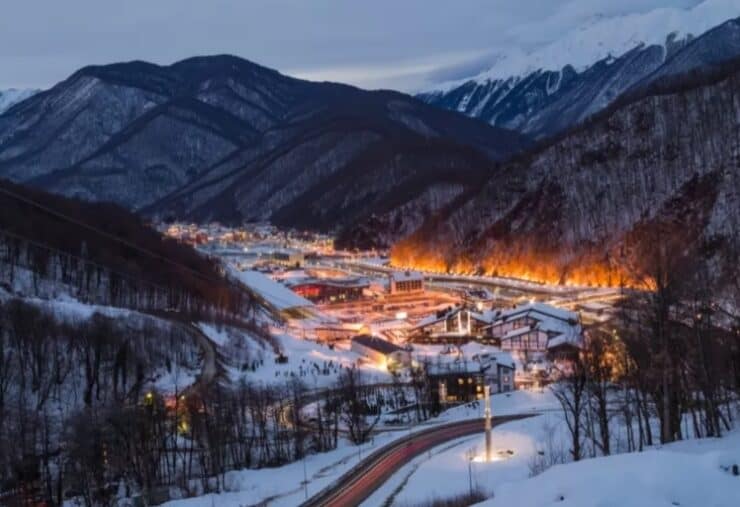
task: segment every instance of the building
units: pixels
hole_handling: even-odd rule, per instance
[[[582,329],[577,313],[572,312],[542,303],[532,303],[505,311],[501,311],[496,314],[490,328],[490,336],[495,340],[500,341],[501,348],[505,350],[529,353],[545,353],[552,349],[567,349],[573,347],[579,347],[582,343]]]
[[[417,272],[406,271],[404,272],[393,272],[389,274],[389,294],[404,294],[424,292],[424,280],[423,275]]]
[[[487,328],[491,323],[484,314],[474,312],[465,307],[457,306],[441,310],[419,321],[410,331],[411,339],[416,342],[454,344],[463,344],[473,340],[484,343],[489,343]]]
[[[315,303],[327,303],[351,301],[355,301],[363,298],[370,285],[369,280],[362,278],[303,278],[289,283],[290,288],[299,295]]]
[[[390,368],[409,365],[411,360],[409,351],[379,337],[368,335],[359,335],[352,338],[351,343],[351,349],[352,351],[365,357],[375,363]]]
[[[481,370],[484,371],[485,380],[485,384],[491,386],[491,394],[513,391],[515,388],[515,382],[516,364],[513,358],[508,352],[501,351],[495,352],[484,352],[472,356],[472,360],[478,362],[481,366]]]
[[[348,340],[360,333],[365,333],[369,330],[363,323],[340,322],[330,323],[322,323],[314,327],[313,331],[317,341],[327,343]]]
[[[438,356],[432,361],[427,360],[424,364],[429,378],[432,397],[433,408],[440,409],[447,403],[463,403],[481,399],[484,394],[484,386],[489,384],[492,393],[508,392],[514,390],[516,368],[515,363],[511,356],[504,352],[485,352],[473,355],[469,359],[461,355],[451,356]]]
[[[271,253],[270,258],[272,261],[278,264],[293,268],[301,268],[305,263],[305,257],[303,253],[297,250],[287,249],[276,250]]]
[[[273,311],[275,315],[285,320],[293,318],[305,318],[313,315],[315,307],[313,303],[290,290],[282,284],[259,272],[251,270],[239,271],[232,268],[229,271],[230,276],[241,284],[265,306]]]
[[[428,374],[430,384],[430,388],[433,412],[439,412],[446,405],[452,403],[464,403],[483,398],[485,381],[483,373],[477,370],[439,370],[433,369]]]

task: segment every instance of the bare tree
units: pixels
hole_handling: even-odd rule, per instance
[[[571,438],[571,456],[574,461],[578,461],[583,457],[582,440],[582,430],[584,414],[587,407],[587,397],[586,393],[587,375],[586,367],[580,354],[578,354],[562,369],[560,379],[550,388],[560,403]]]

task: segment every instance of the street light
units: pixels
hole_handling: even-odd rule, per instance
[[[304,478],[302,483],[304,488],[304,494],[306,501],[308,498],[308,492],[307,488],[308,482],[307,478],[306,461],[305,451],[304,449],[303,456],[303,472]]]
[[[469,491],[470,498],[474,497],[473,496],[473,489],[472,468],[472,464],[475,458],[476,454],[475,449],[471,449],[467,451],[466,456],[468,461]]]

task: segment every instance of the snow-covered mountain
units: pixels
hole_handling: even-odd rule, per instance
[[[400,266],[442,271],[479,272],[547,281],[613,285],[630,283],[656,260],[656,241],[666,250],[680,251],[690,259],[708,259],[721,288],[726,280],[737,280],[740,251],[740,175],[737,156],[740,77],[740,58],[682,75],[685,59],[675,59],[652,87],[634,90],[582,125],[541,144],[537,149],[500,166],[481,188],[428,217],[420,229],[394,246],[393,261]],[[718,46],[708,44],[693,44],[692,55],[706,55]]]
[[[632,87],[651,82],[653,74],[676,58],[683,58],[686,70],[740,55],[738,22],[730,22],[740,14],[740,0],[706,0],[692,9],[662,8],[643,13],[612,17],[595,17],[588,23],[533,51],[512,50],[496,55],[493,65],[485,71],[470,78],[442,84],[418,96],[426,102],[482,119],[494,125],[518,130],[539,137],[551,135],[571,126],[609,105],[617,97]],[[711,40],[712,52],[691,52],[692,58],[685,58],[682,54],[700,38]]]
[[[496,160],[502,160],[531,144],[525,136],[434,107],[401,93],[389,91],[371,92],[340,84],[302,81],[234,56],[220,55],[187,59],[165,67],[140,61],[83,68],[62,82],[0,115],[0,176],[60,193],[90,200],[111,201],[157,216],[209,221],[270,220],[291,226],[329,228],[412,202],[417,210],[433,208],[479,182]]]
[[[39,92],[41,90],[35,89],[21,89],[12,88],[4,90],[0,90],[0,115],[14,105],[26,99]]]

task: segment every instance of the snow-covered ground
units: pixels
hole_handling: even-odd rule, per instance
[[[438,447],[407,464],[384,485],[362,504],[366,507],[385,505],[406,507],[422,505],[434,499],[445,499],[469,493],[470,485],[492,498],[480,505],[492,507],[508,505],[539,507],[549,505],[586,507],[599,506],[710,506],[725,507],[740,505],[740,478],[730,475],[731,465],[740,463],[740,430],[719,439],[689,440],[665,446],[656,446],[641,453],[619,454],[604,458],[586,459],[578,463],[556,464],[568,460],[569,436],[557,401],[550,392],[519,391],[493,396],[492,408],[495,415],[536,412],[541,414],[495,427],[492,433],[494,461],[485,462],[480,459],[486,447],[483,434],[461,438]],[[448,411],[442,419],[457,420],[480,416],[481,406],[467,405]],[[531,476],[550,465],[555,465],[538,475]]]
[[[550,412],[559,412],[561,408],[560,404],[550,390],[546,389],[520,390],[492,395],[491,400],[492,416],[498,416],[520,414],[534,414]],[[437,419],[448,422],[479,417],[483,417],[482,401],[476,404],[469,403],[448,410],[441,414]]]
[[[504,424],[493,429],[492,440],[495,461],[483,462],[478,459],[470,463],[470,458],[482,456],[485,449],[485,436],[481,434],[458,439],[436,448],[429,453],[420,456],[405,466],[363,503],[363,507],[373,507],[384,505],[390,498],[392,506],[414,506],[436,499],[443,499],[467,493],[470,487],[471,475],[474,488],[480,488],[488,494],[498,490],[499,486],[508,482],[524,480],[530,475],[530,461],[548,437],[558,437],[557,432],[565,430],[559,413],[548,413],[543,415]]]
[[[558,402],[549,390],[539,391],[518,391],[493,395],[491,401],[493,416],[519,414],[542,414],[525,419],[504,424],[493,429],[493,448],[498,460],[488,463],[477,461],[470,464],[474,487],[479,487],[487,491],[505,482],[527,478],[530,473],[530,464],[537,451],[545,447],[549,438],[559,443],[567,438]],[[380,506],[392,498],[392,505],[415,505],[437,498],[441,499],[467,493],[469,489],[468,460],[472,455],[481,456],[485,449],[484,434],[460,438],[438,447],[408,463],[362,505],[368,507]],[[483,403],[473,403],[450,409],[435,420],[435,424],[483,417]]]
[[[231,380],[237,381],[243,378],[248,382],[268,384],[281,384],[296,378],[304,382],[308,389],[330,387],[337,379],[343,368],[350,368],[354,365],[359,366],[364,376],[363,381],[367,383],[385,383],[393,380],[388,371],[371,362],[364,361],[361,355],[351,351],[346,344],[338,344],[333,348],[316,342],[295,337],[289,334],[273,335],[274,343],[287,356],[287,363],[276,363],[276,355],[271,345],[243,331],[229,328],[220,328],[206,324],[199,324],[200,328],[219,348],[226,362],[225,366]]]
[[[680,506],[735,507],[740,505],[740,478],[731,474],[731,466],[740,464],[740,431],[736,431],[722,438],[690,440],[650,449],[644,452],[618,455],[556,466],[533,478],[503,483],[495,491],[496,497],[479,505],[488,507],[507,506],[543,506],[554,505],[572,507],[613,506],[627,507]]]
[[[375,436],[372,441],[358,448],[345,440],[341,441],[337,449],[324,453],[307,456],[305,460],[292,463],[276,468],[250,469],[226,472],[225,492],[172,501],[163,505],[167,507],[211,507],[215,505],[222,507],[242,507],[246,505],[268,505],[272,507],[290,507],[298,505],[306,499],[306,491],[303,484],[304,478],[304,465],[307,482],[307,496],[311,497],[329,485],[371,453],[396,439],[408,435],[407,431],[385,433]]]
[[[171,507],[209,507],[213,505],[229,507],[240,507],[246,505],[265,504],[277,507],[298,505],[306,498],[302,482],[304,478],[304,461],[299,461],[274,469],[250,469],[234,471],[226,473],[225,492],[172,501],[164,505]],[[326,453],[311,455],[305,459],[305,475],[308,480],[308,495],[312,496],[329,485],[371,452],[410,433],[406,428],[375,435],[371,443],[363,445],[361,449],[342,440],[337,449]],[[492,397],[492,405],[496,414],[527,413],[537,410],[549,410],[557,401],[548,393],[518,391],[509,395],[503,394]],[[466,405],[448,411],[440,417],[418,425],[411,429],[411,433],[420,431],[434,425],[472,418],[482,417],[482,405]],[[499,448],[504,449],[507,437],[502,432]],[[521,422],[540,420],[534,417]],[[533,431],[542,424],[533,424]],[[471,441],[470,436],[461,442]],[[439,455],[439,451],[433,451],[434,456]],[[478,435],[471,440],[483,438]],[[276,474],[281,478],[275,481]],[[522,472],[525,478],[528,473]],[[523,442],[525,437],[519,437]],[[518,448],[524,449],[524,444]]]

